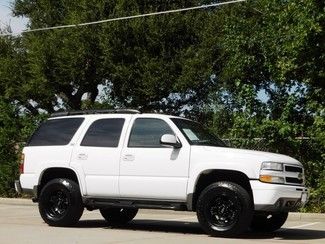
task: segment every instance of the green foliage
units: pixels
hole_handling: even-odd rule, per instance
[[[317,177],[319,180],[319,182],[316,187],[311,189],[309,201],[307,205],[302,211],[307,212],[318,212],[325,213],[325,178],[324,173],[325,169],[323,167],[323,171],[322,174]]]
[[[25,93],[36,103],[30,103],[27,109],[31,111],[40,108],[52,112],[54,106],[71,109],[80,109],[82,105],[82,96],[87,92],[90,103],[94,103],[99,92],[98,85],[104,85],[110,82],[110,96],[119,106],[141,108],[145,110],[154,109],[162,109],[177,113],[182,105],[202,100],[208,88],[207,81],[212,72],[213,56],[213,47],[206,42],[211,40],[213,33],[206,31],[209,26],[202,28],[202,22],[207,22],[213,16],[207,11],[195,11],[186,13],[148,17],[76,28],[26,34],[18,45],[25,55],[24,76],[24,86],[16,94]],[[86,22],[111,18],[197,5],[200,1],[195,0],[187,1],[183,0],[161,1],[124,0],[106,1],[52,1],[16,0],[14,7],[14,13],[19,16],[29,17],[31,28]],[[175,94],[183,99],[173,100],[169,94]],[[192,94],[191,99],[184,99],[189,93]]]
[[[14,187],[14,180],[19,178],[18,171],[18,163],[21,150],[24,144],[30,136],[35,130],[39,123],[48,116],[44,115],[33,116],[27,115],[21,116],[19,109],[15,105],[10,103],[1,97],[0,98],[0,196],[17,196]]]
[[[228,79],[235,77],[246,80],[259,85],[267,83],[271,81],[279,83],[294,80],[298,77],[300,82],[309,82],[316,86],[324,87],[324,45],[322,37],[324,36],[323,28],[324,18],[324,1],[306,0],[285,1],[275,0],[261,0],[259,1],[250,1],[246,4],[222,9],[227,14],[227,20],[225,26],[224,50],[227,57],[223,72],[223,76]]]
[[[16,125],[17,117],[16,112],[14,108],[10,105],[5,102],[1,98],[0,103],[0,157],[0,195],[11,196],[15,194],[13,187],[14,181],[18,174],[17,154],[17,150],[18,150],[16,142],[17,134],[17,123]]]

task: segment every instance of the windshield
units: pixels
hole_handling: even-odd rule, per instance
[[[171,119],[183,134],[191,145],[200,145],[211,146],[226,147],[227,145],[220,139],[211,133],[200,124],[190,120],[175,118],[171,118]]]

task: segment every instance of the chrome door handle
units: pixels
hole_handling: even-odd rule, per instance
[[[123,156],[123,161],[134,161],[135,157],[135,156],[131,154],[127,154]]]
[[[77,158],[80,160],[87,160],[88,156],[88,155],[84,153],[81,153],[77,155]]]

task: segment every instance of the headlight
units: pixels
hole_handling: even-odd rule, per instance
[[[260,174],[259,179],[262,182],[269,183],[273,183],[284,184],[285,182],[284,175],[283,177],[283,172],[284,168],[283,163],[275,162],[263,162],[261,166]]]
[[[283,163],[273,162],[263,162],[261,166],[261,170],[266,170],[279,171],[283,171]]]

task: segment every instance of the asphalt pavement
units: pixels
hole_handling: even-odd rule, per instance
[[[35,244],[40,243],[53,243],[57,244],[72,243],[139,243],[170,244],[175,243],[180,244],[184,243],[188,244],[195,243],[259,243],[263,242],[268,243],[325,243],[325,214],[302,214],[298,213],[290,214],[289,218],[283,228],[273,233],[264,234],[258,233],[248,232],[236,238],[216,238],[208,236],[203,232],[198,223],[195,213],[167,211],[163,210],[141,210],[133,221],[125,226],[121,227],[114,227],[108,226],[101,216],[99,211],[85,211],[78,225],[70,228],[65,228],[51,227],[44,223],[38,212],[37,204],[33,204],[30,200],[24,199],[0,199],[0,244],[25,243],[23,244],[31,243]]]

